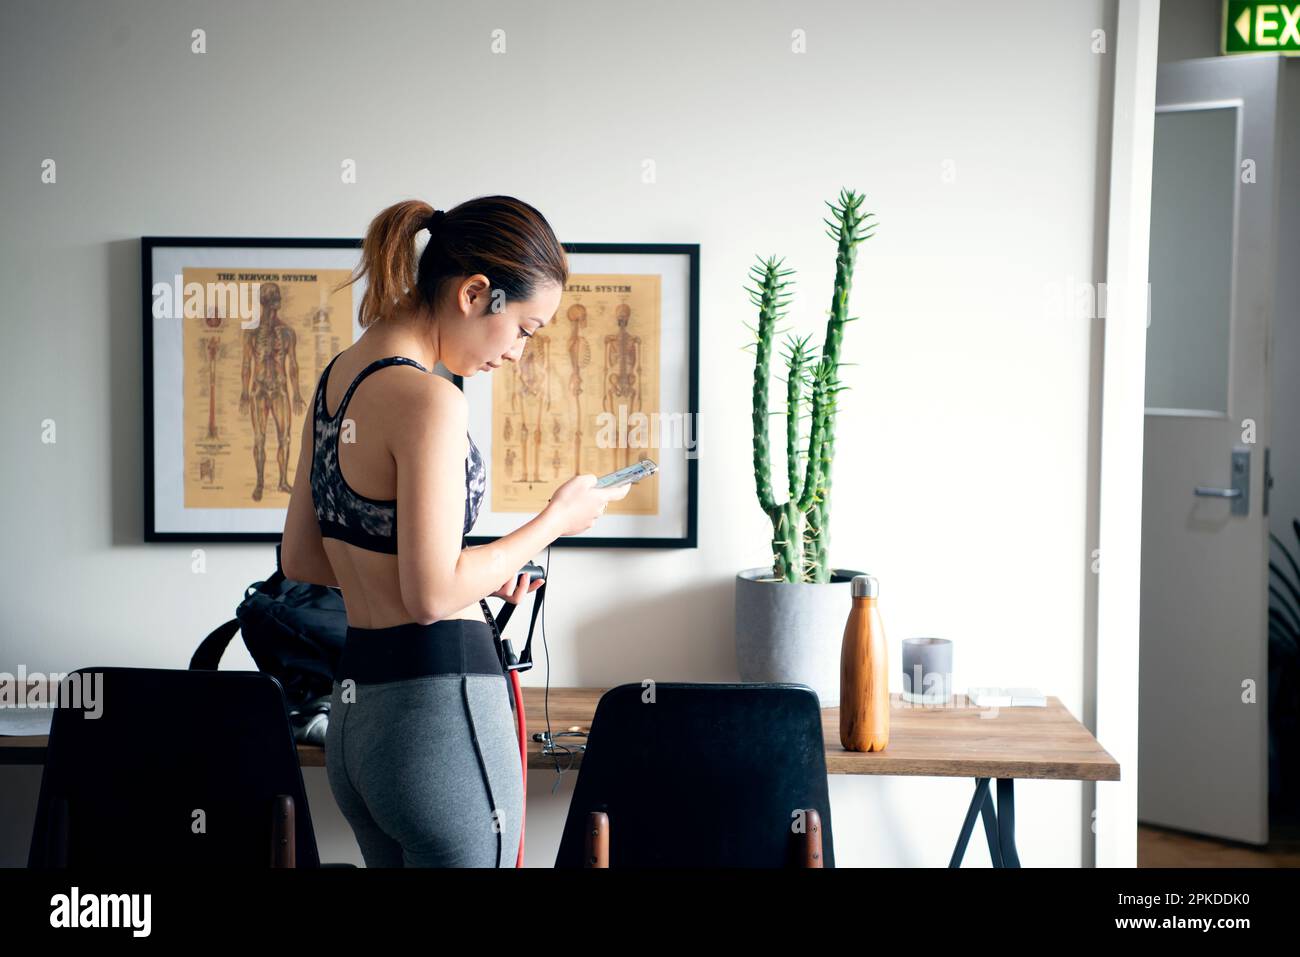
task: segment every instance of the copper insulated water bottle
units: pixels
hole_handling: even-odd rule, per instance
[[[883,626],[878,607],[878,580],[869,575],[856,575],[851,581],[852,604],[844,631],[841,654],[840,736],[843,748],[854,751],[883,751],[888,744],[890,709],[887,651]]]

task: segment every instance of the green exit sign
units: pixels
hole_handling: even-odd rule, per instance
[[[1294,3],[1271,3],[1254,0],[1225,0],[1224,5],[1222,53],[1226,54],[1247,53],[1278,53],[1286,55],[1300,55],[1300,0]]]

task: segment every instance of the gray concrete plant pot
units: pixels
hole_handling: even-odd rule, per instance
[[[817,693],[822,708],[838,707],[840,695],[840,656],[844,630],[851,607],[851,584],[853,576],[865,573],[846,569],[831,569],[830,583],[790,583],[773,579],[771,567],[741,570],[735,578],[735,642],[739,675],[743,682],[805,683]]]

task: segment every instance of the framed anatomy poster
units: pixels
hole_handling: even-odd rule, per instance
[[[653,547],[688,548],[697,545],[698,366],[699,362],[698,245],[564,243],[571,273],[556,313],[530,338],[520,359],[493,372],[453,378],[466,394],[470,414],[469,427],[487,468],[487,489],[469,543],[482,545],[512,531],[543,509],[556,487],[578,473],[603,475],[648,458],[658,464],[658,472],[636,484],[587,531],[555,540],[560,546]]]
[[[280,541],[298,460],[305,416],[310,415],[313,392],[326,363],[361,335],[357,315],[366,280],[341,288],[359,264],[361,240],[146,237],[142,238],[145,541]]]

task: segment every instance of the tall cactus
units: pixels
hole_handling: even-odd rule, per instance
[[[750,275],[757,288],[745,287],[758,311],[758,328],[745,324],[755,335],[755,368],[753,386],[753,445],[755,480],[759,502],[772,523],[773,577],[789,582],[829,582],[829,554],[830,477],[834,446],[837,394],[848,387],[839,384],[840,355],[844,325],[857,318],[847,316],[857,245],[872,235],[875,225],[866,225],[873,215],[860,213],[863,195],[841,189],[838,205],[828,203],[835,221],[824,220],[830,228],[828,234],[837,244],[835,284],[821,355],[809,347],[809,338],[786,337],[786,437],[788,494],[785,503],[776,503],[771,480],[769,417],[768,398],[772,341],[791,297],[785,293],[793,270],[780,268],[784,260],[771,257],[752,267]],[[799,450],[799,410],[807,401],[811,423],[807,452]],[[800,477],[800,458],[804,459],[804,476]]]

